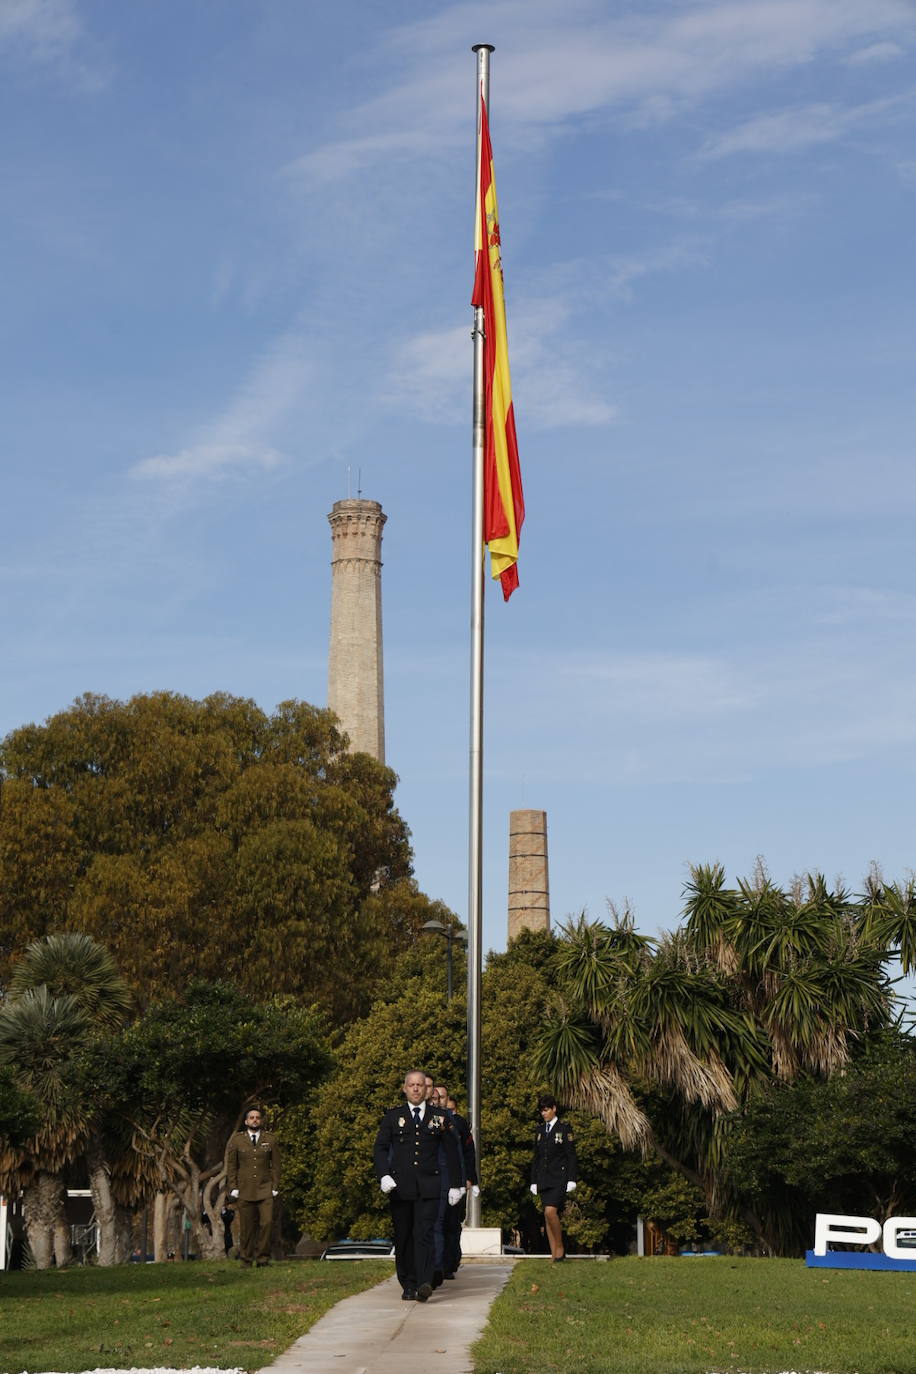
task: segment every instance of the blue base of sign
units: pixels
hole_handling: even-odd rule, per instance
[[[903,1260],[893,1259],[882,1253],[868,1253],[849,1251],[829,1251],[824,1255],[815,1255],[813,1251],[808,1250],[805,1257],[806,1265],[810,1267],[880,1270],[900,1270],[916,1273],[916,1257],[912,1260]]]

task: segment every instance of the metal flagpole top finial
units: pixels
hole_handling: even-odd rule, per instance
[[[494,45],[484,43],[472,45],[471,51],[476,52],[483,50],[490,52],[496,51]]]

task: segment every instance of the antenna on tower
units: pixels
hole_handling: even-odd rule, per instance
[[[361,468],[359,468],[357,482],[358,480],[358,497],[361,498]]]

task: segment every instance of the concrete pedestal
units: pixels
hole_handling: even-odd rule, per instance
[[[462,1254],[467,1257],[476,1256],[500,1256],[502,1252],[502,1236],[500,1228],[471,1227],[463,1226],[461,1234],[461,1244]]]

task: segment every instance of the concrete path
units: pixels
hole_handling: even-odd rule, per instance
[[[472,1367],[469,1350],[486,1325],[489,1308],[511,1275],[512,1261],[473,1261],[464,1261],[455,1280],[444,1283],[426,1303],[403,1302],[399,1285],[394,1277],[363,1293],[342,1300],[261,1374],[356,1374],[468,1374]]]

